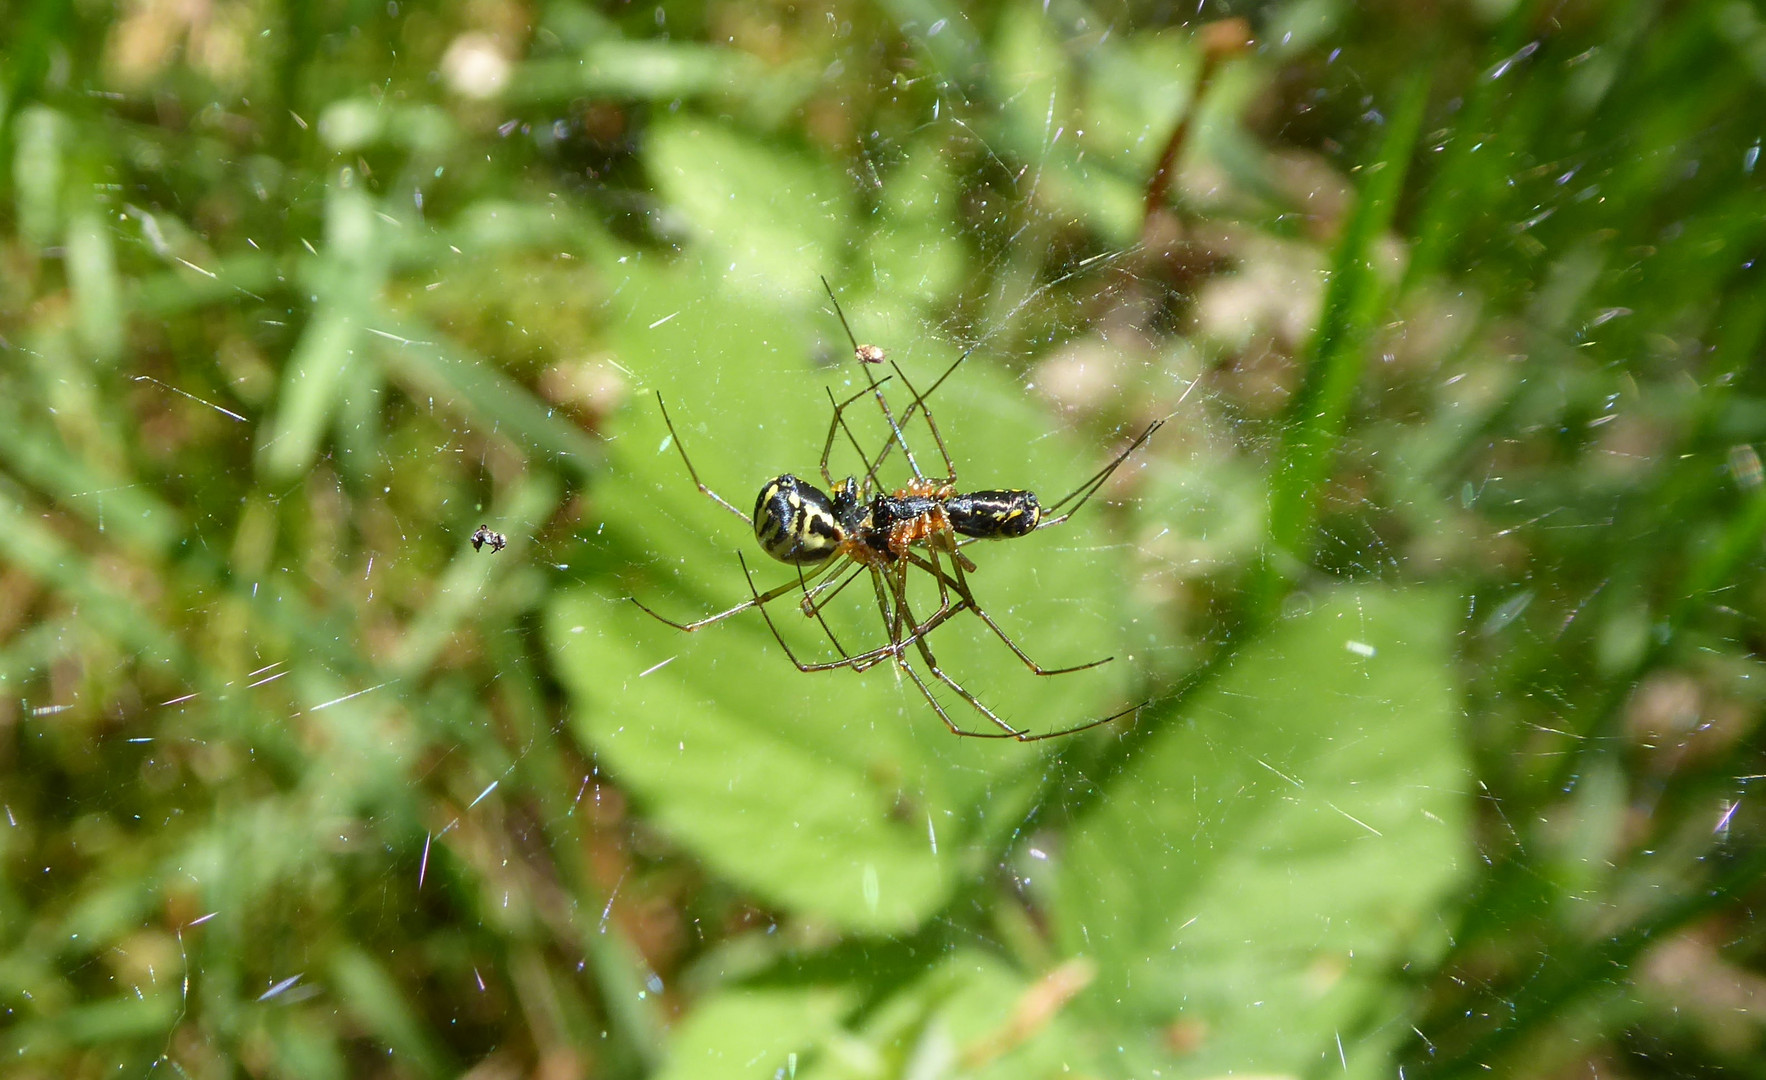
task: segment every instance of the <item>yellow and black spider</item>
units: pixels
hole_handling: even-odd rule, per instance
[[[1018,489],[961,490],[954,466],[927,400],[974,350],[964,351],[924,393],[918,392],[879,347],[858,344],[832,290],[823,282],[867,380],[866,388],[835,405],[819,466],[825,489],[787,473],[763,483],[751,517],[700,480],[658,392],[658,406],[689,475],[702,493],[749,525],[766,554],[798,569],[798,578],[762,593],[756,590],[745,558],[737,554],[752,596],[737,606],[686,624],[668,619],[633,598],[642,610],[669,626],[689,633],[756,607],[788,658],[802,672],[868,668],[889,659],[907,674],[948,729],[957,736],[1035,741],[1072,734],[1139,713],[1141,706],[1051,732],[1033,734],[1012,726],[939,667],[927,638],[932,631],[965,609],[973,613],[1037,676],[1050,676],[1091,669],[1113,658],[1049,669],[1034,661],[978,603],[965,575],[977,568],[961,549],[977,541],[1017,538],[1065,523],[1164,422],[1154,421],[1113,460],[1061,500],[1044,508],[1033,491]],[[822,608],[857,577],[868,572],[889,643],[862,652],[848,653],[821,615]],[[765,605],[796,589],[805,614],[816,618],[841,657],[836,661],[804,663],[789,649]],[[973,732],[956,724],[908,658],[910,645],[933,675],[1001,730]],[[874,397],[891,433],[875,456],[866,455],[844,420],[847,408],[866,395]],[[928,478],[912,453],[903,431],[917,411],[931,433],[946,473]],[[834,481],[829,465],[835,441],[844,432],[864,465],[864,476]],[[908,569],[927,573],[937,586],[938,608],[916,617],[908,598]],[[898,445],[913,475],[905,485],[890,491],[877,478],[877,470]],[[882,390],[893,377],[913,396],[898,418]],[[874,379],[869,366],[888,362],[894,376]]]

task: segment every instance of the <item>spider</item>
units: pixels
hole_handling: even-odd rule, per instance
[[[766,554],[797,569],[797,578],[762,593],[756,588],[745,557],[738,553],[751,598],[726,610],[689,623],[671,621],[633,598],[642,611],[677,630],[692,632],[757,607],[775,639],[798,671],[864,670],[889,659],[905,672],[949,731],[958,736],[1035,741],[1069,735],[1139,713],[1142,705],[1055,731],[1033,734],[1007,722],[940,667],[927,639],[933,630],[966,609],[975,615],[1037,676],[1052,676],[1095,668],[1113,657],[1056,669],[1041,666],[997,624],[975,597],[965,575],[977,567],[961,549],[977,541],[1017,538],[1065,523],[1165,421],[1152,422],[1127,448],[1068,495],[1045,508],[1029,489],[991,489],[964,492],[927,400],[974,350],[964,351],[923,394],[880,348],[857,342],[832,290],[823,280],[868,385],[841,402],[828,395],[834,410],[818,467],[826,489],[787,473],[762,484],[752,517],[704,484],[696,470],[658,392],[658,407],[689,475],[700,492],[749,525]],[[885,646],[848,654],[822,616],[822,607],[867,571],[889,640]],[[816,619],[841,657],[836,661],[804,663],[782,637],[766,605],[793,590],[800,591],[803,613]],[[874,397],[891,433],[874,457],[866,455],[845,420],[846,410],[866,394]],[[1000,730],[973,732],[956,723],[909,660],[910,645],[933,676]],[[918,411],[942,458],[944,476],[926,476],[908,445],[903,429]],[[908,569],[920,569],[936,583],[939,607],[922,617],[914,613],[908,595]],[[842,431],[858,453],[865,475],[835,481],[828,464]],[[898,445],[913,475],[906,485],[890,491],[877,478],[877,469]],[[882,389],[893,377],[913,396],[898,419]],[[877,380],[868,368],[888,362],[893,374]]]

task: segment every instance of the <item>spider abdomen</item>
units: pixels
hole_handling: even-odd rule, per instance
[[[759,493],[753,517],[756,538],[765,552],[776,560],[794,565],[812,565],[824,562],[837,552],[846,535],[829,495],[789,473],[765,483]]]
[[[1021,537],[1035,530],[1041,519],[1042,511],[1034,492],[1026,490],[985,490],[951,496],[944,501],[943,507],[954,531],[964,536],[985,539],[1000,539]]]

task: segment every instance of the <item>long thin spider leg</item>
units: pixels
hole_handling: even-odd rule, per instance
[[[864,652],[845,657],[841,660],[806,664],[800,661],[784,640],[765,605],[766,594],[756,593],[751,574],[744,558],[739,553],[739,560],[754,599],[747,606],[758,607],[771,633],[794,666],[804,673],[852,668],[861,671],[884,659],[897,656],[907,642],[895,642]],[[930,621],[918,630],[922,633],[930,632],[941,620]],[[959,608],[944,614],[947,618]]]
[[[1164,425],[1165,420],[1156,420],[1149,425],[1146,430],[1113,460],[1069,494],[1045,509],[1048,513],[1056,511],[1076,498],[1078,502],[1063,514],[1042,520],[1037,526],[1038,530],[1059,525],[1072,517],[1109,478],[1114,471],[1137,449],[1149,439],[1154,432]]]
[[[954,722],[918,673],[909,665],[904,662],[900,666],[908,675],[930,706],[952,734],[963,737],[987,739],[1024,739],[1023,733],[1013,729],[997,732],[980,732],[963,729]]]
[[[844,419],[844,410],[867,391],[861,391],[843,401],[836,402],[831,390],[827,390],[830,401],[835,406],[828,436],[824,449],[821,470],[830,490],[836,486],[828,467],[837,428],[845,433],[849,442],[858,458],[865,468],[866,491],[881,490],[882,485],[876,474],[874,465],[870,463],[856,436]]]
[[[871,375],[868,363],[864,362],[860,346],[846,319],[831,285],[824,276],[821,280],[844,330],[852,346],[855,356],[860,359],[860,367],[865,376],[883,414],[891,429],[891,440],[901,445],[914,476],[918,479],[924,478],[906,442],[902,429],[881,390],[882,383]],[[890,444],[886,443],[885,452]]]
[[[880,615],[895,647],[897,663],[905,666],[905,658],[900,651],[908,644],[925,636],[963,608],[962,602],[953,605],[947,593],[943,595],[939,608],[925,620],[916,620],[906,605],[906,562],[898,562],[893,568],[886,570],[874,566],[870,567],[874,593]],[[902,631],[905,622],[910,631],[904,636]],[[855,666],[855,670],[862,670],[872,665]]]
[[[934,382],[922,395],[918,393],[903,412],[901,423],[904,427],[911,419],[916,409],[925,412],[930,419],[930,407],[927,401],[950,375],[980,346],[977,344],[962,352],[957,358]],[[879,453],[876,464],[880,466],[883,459],[892,447],[887,441]],[[928,427],[932,426],[929,418]]]
[[[846,664],[850,664],[852,660],[823,616],[822,607],[814,601],[808,581],[804,574],[802,566],[797,567],[804,600],[800,605],[806,614],[813,617],[827,635],[835,650]],[[820,584],[825,586],[829,582],[825,581]]]
[[[1012,652],[1037,676],[1053,676],[1091,669],[1111,661],[1115,657],[1107,657],[1090,662],[1061,668],[1045,668],[1028,655],[985,611],[975,599],[961,567],[957,565],[954,579],[948,579],[949,587],[957,593],[963,605],[973,611]],[[916,553],[909,551],[908,558],[918,565],[942,578],[947,578],[934,558],[929,566]]]
[[[942,453],[945,447],[930,419],[930,407],[926,403],[926,399],[955,369],[970,353],[966,352],[946,370],[925,394],[919,394],[909,385],[908,389],[913,396],[908,406],[903,412],[899,425],[892,425],[892,433],[870,462],[870,468],[874,470],[880,468],[898,442],[897,436],[901,434],[901,444],[906,453],[905,435],[900,433],[908,424],[916,411],[924,412],[928,418],[928,427],[932,430]],[[899,367],[891,361],[891,366],[905,384],[906,379]],[[953,472],[948,453],[943,453],[947,468]]]
[[[910,549],[904,561],[897,563],[898,576],[893,584],[898,597],[897,610],[904,610],[907,591],[906,577],[909,563],[932,571],[938,587],[939,605],[936,611],[925,620],[916,620],[911,613],[907,613],[907,620],[914,630],[910,637],[922,637],[932,628],[957,610],[969,605],[973,602],[959,595],[958,602],[953,605],[951,595],[953,582],[943,571],[937,560],[937,550],[929,550],[930,564]]]
[[[902,647],[910,644],[919,637],[930,633],[949,618],[964,608],[960,600],[955,606],[940,612],[919,623],[912,633],[901,643]],[[899,652],[894,645],[877,648],[856,658],[850,666],[856,672],[863,672],[883,661],[897,656]]]
[[[928,425],[944,459],[948,475],[954,482],[955,470],[951,458],[933,419],[927,400],[942,384],[975,350],[975,345],[961,354],[934,382],[923,395],[915,391],[897,365],[891,362],[891,367],[908,387],[912,399],[898,421],[892,414],[887,402],[876,388],[888,380],[871,380],[866,366],[867,380],[872,382],[872,389],[891,428],[891,435],[874,459],[869,462],[869,471],[873,472],[882,465],[894,446],[900,445],[916,478],[924,478],[907,442],[903,431],[917,410],[925,413]],[[860,354],[860,347],[828,280],[823,276],[822,281],[855,354]]]
[[[754,607],[761,607],[782,595],[800,587],[800,581],[792,581],[783,584],[763,594],[753,592],[752,598],[726,610],[690,623],[680,623],[661,615],[634,597],[627,597],[631,602],[660,622],[686,632],[693,632]],[[809,575],[810,581],[826,571],[828,564],[818,568]]]
[[[1006,726],[1006,731],[999,733],[980,733],[966,731],[955,723],[918,673],[914,669],[901,650],[908,642],[902,641],[897,644],[896,660],[898,670],[906,673],[950,732],[960,736],[987,738],[1011,738],[1017,735],[1016,730]],[[896,623],[907,603],[905,593],[901,586],[896,585],[892,604],[890,595],[885,589],[885,572],[873,567],[872,577],[875,595],[879,610],[886,623]],[[924,636],[940,618],[959,609],[952,609],[916,627],[913,641],[924,650]]]
[[[905,607],[905,589],[903,585],[896,582],[883,571],[874,571],[873,578],[874,590],[883,613],[890,640],[899,646],[902,642],[901,632]],[[886,594],[884,586],[887,577],[892,588]],[[902,659],[899,652],[898,660]]]
[[[836,401],[831,389],[825,388],[834,407],[820,463],[820,472],[830,491],[837,485],[829,469],[833,445],[838,431],[844,429],[862,463],[867,455],[859,448],[857,440],[844,420],[844,412],[849,406],[868,393],[869,389],[861,390],[843,400]],[[867,463],[867,477],[876,485],[876,476]],[[887,377],[874,385],[880,386],[889,381]]]
[[[934,707],[954,733],[969,737],[994,738],[1009,737],[1021,742],[1031,742],[1074,734],[1132,715],[1138,716],[1146,701],[1110,716],[1051,732],[1036,734],[1012,727],[939,667],[925,638],[921,634],[913,642],[931,673],[991,721],[1003,729],[1002,733],[966,731],[955,726],[911,668],[904,662],[900,665],[908,670]]]
[[[952,732],[967,737],[1005,738],[1024,739],[1026,732],[1016,728],[1001,718],[947,674],[939,667],[924,635],[917,635],[913,642],[923,661],[934,676],[953,690],[990,721],[1001,729],[1001,733],[972,732],[957,726],[937,703],[935,698],[902,656],[898,665],[909,672]],[[897,596],[897,607],[906,608],[907,598],[904,592]]]
[[[801,672],[807,672],[851,666],[855,659],[843,653],[841,660],[824,664],[806,664],[799,660],[784,639],[770,615],[761,594],[756,591],[751,572],[744,557],[738,552],[738,558],[753,599],[750,605],[759,608],[770,632],[793,665]],[[885,647],[890,650],[899,649],[897,645]]]
[[[1033,742],[1075,734],[1101,726],[1126,717],[1138,718],[1139,713],[1152,702],[1145,701],[1114,714],[1098,719],[1085,722],[1075,726],[1050,732],[1017,736],[1020,742]]]
[[[806,595],[804,603],[806,614],[810,614],[809,608],[823,608],[830,602],[866,569],[862,564],[856,564],[852,572],[836,583],[830,580],[818,584]],[[831,586],[833,591],[827,591]]]
[[[923,412],[926,423],[945,465],[947,479],[954,485],[957,479],[955,467],[929,406],[924,405],[924,397],[917,392],[896,363],[891,359],[890,365],[896,376],[913,397],[908,412],[904,412],[903,425],[907,425],[907,418],[914,405],[918,404]]]
[[[719,495],[700,480],[687,454],[683,442],[678,435],[666,410],[661,393],[657,391],[657,401],[674,444],[691,478],[701,492],[742,520],[752,528],[753,523],[749,515]]]
[[[910,418],[916,404],[924,409],[924,401],[930,397],[942,384],[980,345],[977,344],[962,352],[959,356],[934,382],[923,395],[919,395],[904,413],[904,424]]]
[[[939,562],[937,549],[929,546],[926,560],[937,585],[941,606],[949,606],[949,588],[954,584],[943,571]],[[910,550],[906,554],[917,566],[921,563],[921,559]],[[957,555],[953,552],[953,561]],[[928,568],[922,565],[922,569]]]

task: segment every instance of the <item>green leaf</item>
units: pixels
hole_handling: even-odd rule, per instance
[[[67,138],[67,124],[62,114],[45,106],[31,105],[20,111],[14,123],[14,146],[13,177],[15,219],[20,237],[36,245],[47,245],[57,233],[61,214],[64,185],[64,151]]]
[[[907,680],[885,663],[865,672],[798,673],[752,610],[688,636],[647,617],[615,589],[566,593],[550,612],[549,637],[575,704],[576,731],[621,783],[638,793],[667,832],[724,875],[788,910],[868,933],[912,928],[940,908],[987,838],[1022,816],[1041,757],[1056,745],[954,738]],[[786,471],[815,478],[830,419],[826,387],[849,394],[853,363],[813,376],[801,351],[779,347],[803,335],[787,313],[735,301],[696,277],[670,272],[634,282],[620,355],[630,370],[665,388],[674,424],[704,482],[738,506],[748,507],[763,482]],[[686,472],[652,396],[640,392],[608,426],[608,472],[595,493],[608,542],[651,575],[626,586],[649,606],[682,620],[731,607],[749,596],[735,552],[745,552],[759,589],[794,581],[794,573],[760,554],[749,527],[699,494]],[[1066,665],[1120,653],[1129,609],[1123,602],[1122,551],[1106,541],[1090,508],[1066,527],[1020,540],[973,546],[975,594],[1020,645],[1048,666]],[[946,382],[935,401],[938,422],[966,484],[975,488],[1035,485],[1057,498],[1107,458],[1109,447],[1077,447],[1059,438],[1021,390],[976,356]],[[1044,732],[1121,709],[1135,668],[1130,657],[1091,671],[1051,678],[1034,677],[978,620],[965,615],[936,630],[930,641],[941,667],[1012,723]],[[887,642],[869,580],[862,578],[827,607],[828,622],[850,652]],[[781,632],[803,659],[833,659],[833,649],[789,593],[772,606]],[[885,342],[918,386],[929,386],[953,355],[950,348],[908,339]],[[992,730],[985,718],[928,675],[954,722],[972,731]],[[873,401],[850,412],[865,445],[880,445],[885,429]],[[943,466],[923,429],[910,436],[925,467]],[[853,469],[849,450],[834,462],[839,476]],[[928,612],[936,600],[921,588],[913,601]],[[904,478],[898,453],[883,480]]]
[[[881,1076],[927,1076],[1021,1080],[1025,1078],[1108,1075],[1098,1068],[1096,1044],[1065,1009],[1071,993],[1083,988],[1094,972],[1086,961],[1065,964],[1034,981],[988,952],[960,948],[929,967],[923,975],[864,1014],[862,1026],[813,1061],[802,1080],[859,1080]]]
[[[1089,160],[1075,147],[1076,137],[1058,138],[1068,127],[1089,128],[1088,117],[1078,109],[1074,74],[1063,46],[1050,31],[1048,20],[1033,15],[1027,4],[1020,16],[1002,18],[993,48],[994,90],[1004,102],[996,132],[1010,160],[1033,164],[1038,200],[1052,208],[1056,220],[1082,222],[1115,244],[1130,243],[1137,235],[1143,213],[1141,192],[1137,183],[1114,171],[1106,162]],[[1152,137],[1156,142],[1167,134],[1161,131]]]
[[[819,158],[755,141],[710,121],[681,119],[658,123],[650,135],[646,160],[658,191],[682,217],[697,240],[725,254],[728,266],[723,285],[751,292],[781,293],[805,298],[820,290],[816,275],[834,264],[851,203],[838,174]]]
[[[826,697],[814,692],[849,672],[799,676],[776,654],[768,656],[754,627],[725,627],[725,652],[731,639],[742,643],[734,672],[687,657],[673,671],[655,664],[681,658],[677,633],[613,598],[577,593],[555,606],[549,632],[577,706],[576,729],[605,765],[652,805],[653,820],[715,868],[775,904],[864,933],[909,930],[942,904],[963,864],[956,858],[967,800],[980,792],[921,793],[912,815],[895,812],[898,797],[883,768],[899,769],[912,752],[887,754],[906,740],[864,727],[871,718],[902,729],[918,721],[904,701],[890,702],[875,672],[860,689],[843,694],[850,713],[827,716]],[[940,822],[946,830],[944,856],[933,851]]]
[[[1446,597],[1434,592],[1362,588],[1316,595],[1310,611],[1282,622],[1243,652],[1213,686],[1193,697],[1181,721],[1158,735],[1075,832],[1053,888],[1058,936],[1067,951],[1099,962],[1099,1020],[1121,1028],[1142,1075],[1171,1064],[1144,1032],[1184,1030],[1200,1041],[1179,1075],[1209,1076],[1225,1071],[1300,1072],[1344,1042],[1344,1057],[1372,1068],[1352,1037],[1370,1011],[1385,1021],[1387,983],[1396,967],[1436,949],[1435,910],[1469,867],[1468,760],[1459,740],[1449,642],[1452,620]]]
[[[840,1016],[852,1008],[853,994],[833,989],[743,990],[720,994],[698,1004],[673,1034],[659,1080],[765,1080],[795,1074],[797,1055],[824,1039],[836,1029]]]

